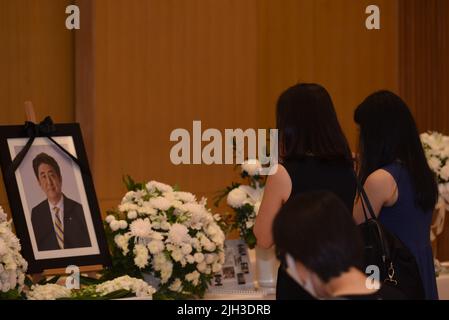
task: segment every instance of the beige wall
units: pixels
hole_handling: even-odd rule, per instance
[[[231,166],[173,166],[168,158],[172,144],[169,140],[170,131],[179,127],[190,129],[193,120],[202,120],[204,127],[229,128],[274,127],[274,101],[282,90],[298,81],[310,81],[323,83],[333,95],[339,116],[351,143],[355,145],[355,130],[352,119],[352,112],[358,102],[371,91],[382,88],[398,89],[397,36],[397,6],[395,1],[379,1],[382,12],[382,30],[368,32],[365,28],[365,9],[369,1],[333,0],[319,1],[220,0],[211,2],[202,0],[155,1],[115,1],[97,0],[95,4],[94,24],[95,32],[95,104],[82,125],[92,131],[93,149],[92,162],[97,190],[103,210],[116,204],[124,193],[120,175],[128,173],[141,180],[154,179],[180,185],[184,189],[210,197],[237,177]]]
[[[24,124],[25,116],[23,104],[25,100],[33,100],[38,119],[50,114],[56,122],[71,122],[75,120],[74,114],[74,52],[73,33],[65,29],[65,8],[71,1],[60,0],[56,1],[52,0],[0,0],[0,124]],[[0,183],[0,205],[7,207],[7,199],[3,183]]]
[[[169,158],[171,130],[180,127],[190,129],[193,120],[202,120],[203,128],[274,128],[274,104],[281,90],[299,81],[324,83],[333,96],[339,117],[351,143],[355,145],[355,130],[352,120],[352,110],[367,93],[380,88],[398,89],[397,1],[379,0],[382,13],[382,31],[366,31],[364,10],[369,1],[335,0],[175,0],[114,0],[78,0],[81,10],[81,31],[72,32],[65,29],[65,7],[72,1],[0,0],[0,40],[7,49],[1,51],[2,70],[0,80],[1,123],[23,123],[22,103],[29,98],[35,103],[39,119],[48,113],[58,122],[77,120],[81,123],[102,212],[116,205],[123,195],[122,174],[129,174],[140,180],[157,179],[211,198],[216,192],[238,177],[231,166],[173,166]],[[3,205],[6,201],[3,187],[0,201]]]
[[[397,2],[389,0],[376,1],[381,11],[381,30],[369,31],[365,28],[365,8],[373,1],[333,0],[287,0],[281,1],[261,0],[259,8],[259,85],[258,90],[259,106],[262,110],[260,118],[263,125],[274,124],[274,105],[280,92],[288,86],[298,82],[316,82],[325,86],[333,98],[341,124],[352,146],[355,147],[356,134],[353,119],[353,111],[365,96],[374,91],[384,88],[397,91],[398,85],[398,51]]]

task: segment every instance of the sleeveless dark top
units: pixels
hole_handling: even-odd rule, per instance
[[[395,204],[391,207],[383,207],[380,212],[379,216],[379,220],[387,230],[399,238],[415,257],[418,266],[425,291],[426,299],[437,300],[438,296],[434,263],[430,239],[430,231],[432,219],[432,212],[426,212],[416,205],[415,200],[415,194],[411,178],[407,170],[400,163],[396,162],[382,168],[393,176],[398,188],[398,198]]]
[[[292,189],[290,197],[299,194],[312,191],[322,191],[324,190],[332,192],[338,196],[347,207],[352,216],[353,207],[356,191],[356,182],[352,167],[347,165],[326,161],[320,160],[311,156],[300,160],[290,160],[282,163],[289,175],[292,183]],[[283,264],[278,269],[278,274],[276,292],[276,298],[279,300],[306,300],[315,298],[310,295],[285,272]]]

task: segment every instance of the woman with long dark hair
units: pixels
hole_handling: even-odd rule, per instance
[[[357,108],[354,115],[354,120],[359,126],[360,134],[359,143],[360,155],[358,172],[376,215],[387,230],[399,238],[415,257],[418,265],[427,299],[438,299],[432,251],[430,241],[430,230],[432,218],[432,213],[438,197],[436,177],[429,167],[420,140],[417,128],[411,112],[403,100],[392,92],[386,91],[379,91],[367,97]],[[363,208],[359,198],[354,207],[354,217],[357,223],[364,222]]]
[[[269,249],[273,244],[272,228],[274,219],[281,208],[292,196],[310,191],[325,190],[332,192],[338,196],[350,211],[352,211],[355,195],[356,184],[353,172],[352,156],[346,139],[338,122],[336,114],[330,95],[322,86],[315,84],[298,84],[283,92],[277,101],[276,118],[279,134],[279,149],[280,163],[275,174],[268,177],[261,206],[259,210],[254,229],[258,246]],[[282,263],[278,272],[277,289],[277,299],[313,299],[313,297],[297,284],[285,271],[285,263]]]

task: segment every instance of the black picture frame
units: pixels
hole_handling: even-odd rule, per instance
[[[54,269],[65,268],[70,265],[83,266],[101,265],[105,267],[111,266],[111,259],[100,210],[98,203],[93,181],[90,170],[80,170],[89,209],[94,232],[98,246],[99,254],[94,254],[46,258],[48,259],[36,259],[34,250],[32,245],[30,233],[25,214],[21,196],[15,174],[8,174],[8,170],[11,170],[12,157],[9,148],[8,140],[18,138],[29,138],[26,131],[22,125],[8,125],[6,126],[0,126],[0,163],[5,187],[17,236],[20,240],[22,248],[22,256],[28,261],[28,274],[39,273],[49,269]],[[63,137],[72,137],[74,146],[78,161],[86,168],[89,168],[87,156],[80,127],[78,123],[68,123],[64,124],[55,124],[55,130],[51,135],[52,138]],[[46,139],[52,143],[47,137],[40,137]],[[14,181],[7,181],[8,178]]]

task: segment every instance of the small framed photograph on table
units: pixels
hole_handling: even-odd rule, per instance
[[[29,264],[28,273],[39,273],[49,269],[65,268],[71,265],[79,266],[110,265],[110,258],[99,207],[79,125],[75,124],[61,124],[55,125],[47,118],[47,123],[35,124],[29,123],[25,126],[0,126],[0,163],[16,232],[22,247],[22,254]]]

